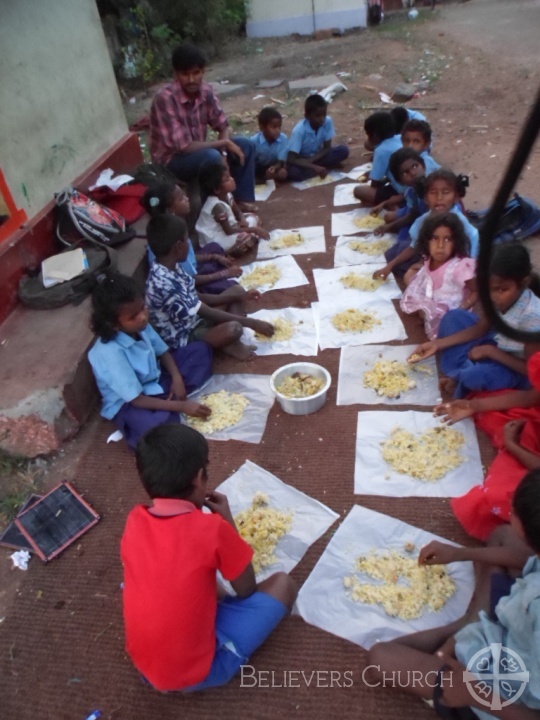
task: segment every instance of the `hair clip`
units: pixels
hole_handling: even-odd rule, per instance
[[[157,207],[160,203],[160,201],[158,197],[153,196],[153,197],[150,198],[149,203],[151,207]]]
[[[107,279],[107,275],[104,273],[102,273],[96,276],[96,283],[99,285],[103,285],[106,281]]]

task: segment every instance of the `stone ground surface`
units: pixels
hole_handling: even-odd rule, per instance
[[[0,650],[3,716],[19,720],[35,717],[37,707],[43,718],[82,718],[98,707],[106,718],[211,717],[327,716],[331,708],[344,717],[357,717],[360,707],[363,717],[430,717],[430,710],[404,696],[365,689],[359,679],[366,658],[360,649],[291,618],[254,660],[261,669],[353,669],[357,680],[353,688],[241,689],[237,680],[230,687],[190,698],[162,697],[141,686],[122,649],[120,578],[117,547],[126,513],[143,495],[135,478],[132,458],[123,447],[103,444],[111,428],[97,417],[50,463],[4,474],[1,485],[11,493],[45,488],[62,479],[71,479],[104,518],[100,524],[50,566],[33,559],[27,574],[10,570],[9,551],[0,552]],[[409,104],[425,110],[435,132],[434,157],[458,171],[470,173],[472,182],[465,204],[472,209],[487,207],[511,155],[529,107],[538,88],[539,70],[536,36],[540,14],[539,0],[472,0],[466,4],[445,5],[432,14],[424,11],[415,23],[394,15],[380,28],[326,40],[291,39],[239,42],[225,60],[209,67],[208,78],[247,85],[246,93],[224,98],[223,103],[239,133],[255,133],[254,116],[272,98],[281,99],[287,133],[302,114],[302,97],[288,97],[284,84],[266,91],[256,87],[258,80],[290,79],[344,72],[348,91],[336,97],[330,109],[340,139],[352,145],[351,167],[362,162],[363,118],[380,105],[378,91],[390,93],[399,82],[423,82],[426,91]],[[290,418],[273,407],[263,444],[255,446],[238,443],[212,443],[212,481],[217,485],[248,457],[343,514],[356,501],[460,542],[466,541],[444,502],[358,497],[351,494],[356,407],[335,408],[335,383],[325,408],[311,418]],[[332,267],[332,242],[328,232],[333,186],[300,192],[285,186],[260,208],[267,228],[323,223],[327,230],[327,255],[303,256],[299,263],[311,279],[311,267]],[[265,307],[304,306],[316,298],[312,282],[309,288],[272,293],[264,297]],[[217,370],[268,373],[293,358],[273,356],[244,366],[218,361]],[[538,201],[539,150],[536,145],[517,189]],[[329,539],[329,534],[313,546],[293,574],[299,582],[305,580]],[[319,354],[318,359],[336,377],[339,353],[333,349]],[[127,107],[135,120],[145,113],[144,99]],[[409,318],[406,325],[411,341],[421,338],[419,326]],[[484,460],[489,459],[489,448],[482,442]],[[324,439],[315,446],[312,437]]]

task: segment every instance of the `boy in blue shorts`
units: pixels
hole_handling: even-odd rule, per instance
[[[347,145],[339,145],[332,148],[332,138],[336,135],[332,119],[327,116],[327,101],[320,95],[315,94],[308,96],[305,102],[305,118],[298,122],[292,131],[289,143],[287,162],[288,179],[297,182],[317,176],[325,178],[329,169],[337,168],[349,155],[349,149]]]
[[[394,119],[389,112],[381,111],[372,114],[364,121],[364,129],[370,146],[374,147],[372,169],[369,176],[370,185],[360,185],[354,188],[354,196],[366,205],[378,205],[393,196],[401,192],[399,188],[395,188],[388,181],[388,168],[391,155],[402,146],[401,136],[396,135]]]
[[[275,107],[267,106],[262,109],[258,116],[259,132],[250,138],[255,144],[255,174],[257,180],[263,181],[272,179],[282,181],[287,180],[287,171],[285,166],[288,150],[288,138],[282,131],[282,115]]]
[[[151,506],[138,505],[129,513],[121,543],[121,556],[124,569],[123,609],[127,651],[137,669],[153,687],[163,692],[200,690],[225,684],[233,677],[291,609],[297,594],[296,585],[286,573],[277,573],[257,585],[251,562],[253,551],[237,532],[226,497],[207,489],[208,444],[201,434],[186,425],[169,425],[156,428],[141,438],[136,451],[137,467],[143,485],[153,502]],[[218,569],[236,592],[236,597],[225,595],[218,600],[216,573]],[[203,505],[212,513],[202,513]]]

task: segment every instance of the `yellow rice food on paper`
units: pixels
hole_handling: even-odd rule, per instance
[[[327,175],[324,179],[319,176],[315,176],[302,182],[308,187],[314,187],[327,184],[333,181],[332,176]]]
[[[341,332],[366,332],[371,330],[377,325],[381,325],[381,320],[373,313],[365,312],[352,308],[345,311],[338,313],[332,317],[331,322],[336,329]]]
[[[373,279],[372,275],[368,274],[359,274],[354,272],[350,272],[340,278],[340,281],[344,287],[358,290],[371,292],[376,290],[386,282],[384,278]]]
[[[388,440],[381,442],[382,456],[384,461],[399,473],[407,475],[418,480],[432,482],[439,480],[449,472],[463,463],[465,458],[458,452],[464,443],[464,437],[461,432],[447,427],[438,427],[432,428],[419,435],[414,434],[397,426],[391,433]]]
[[[255,333],[255,339],[259,342],[283,342],[291,339],[295,332],[294,323],[283,318],[279,317],[274,320],[271,323],[274,328],[274,334],[270,337],[268,337],[259,333]]]
[[[376,392],[378,396],[390,398],[398,398],[403,393],[416,387],[416,382],[410,378],[411,368],[405,363],[400,362],[396,360],[380,360],[375,362],[371,370],[365,371],[363,378],[364,386],[372,389]]]
[[[248,274],[240,278],[240,284],[247,289],[252,289],[268,285],[272,288],[281,277],[281,272],[277,266],[273,263],[269,263],[258,267]]]
[[[356,573],[366,575],[377,583],[361,581],[355,574],[344,577],[343,582],[349,597],[356,602],[382,606],[388,616],[409,620],[419,617],[427,611],[439,611],[456,591],[455,582],[450,578],[444,566],[419,566],[417,557],[406,557],[396,551],[391,551],[381,554],[373,550],[357,558],[354,569]]]
[[[286,513],[270,507],[268,496],[261,492],[257,492],[254,496],[250,507],[234,516],[234,520],[240,536],[250,545],[254,552],[252,563],[256,574],[265,568],[276,563],[275,549],[279,540],[290,531],[292,526],[293,512]]]
[[[276,390],[282,395],[286,397],[297,398],[302,398],[311,396],[317,393],[325,387],[325,380],[322,378],[317,378],[306,373],[297,372],[292,375],[285,378],[280,384],[276,386]]]
[[[374,229],[380,225],[384,224],[384,220],[378,216],[367,215],[354,219],[353,223],[357,227],[363,229]]]
[[[299,246],[304,244],[304,239],[300,232],[290,232],[285,234],[284,234],[273,240],[269,242],[269,247],[274,250],[282,249],[287,248]]]
[[[378,240],[354,240],[348,243],[348,247],[354,251],[371,256],[377,256],[381,255],[392,246],[392,242],[384,239],[380,239]]]
[[[198,401],[202,404],[210,408],[212,412],[210,416],[207,420],[189,416],[186,420],[187,424],[205,435],[209,435],[215,432],[234,426],[240,421],[249,402],[247,398],[240,394],[222,390],[215,393],[203,396]]]

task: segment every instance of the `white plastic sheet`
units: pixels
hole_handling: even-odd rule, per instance
[[[257,256],[258,260],[273,258],[280,256],[300,254],[322,253],[326,251],[324,226],[309,226],[286,230],[279,229],[271,232],[269,241],[261,240],[258,246]],[[300,233],[303,239],[303,244],[287,248],[273,249],[270,247],[270,243],[289,233]]]
[[[350,170],[346,175],[346,177],[358,183],[358,178],[371,171],[372,169],[372,162],[367,162]]]
[[[474,575],[471,562],[459,562],[448,564],[446,568],[456,585],[456,591],[439,612],[427,611],[418,618],[408,621],[388,616],[381,606],[354,602],[347,596],[343,583],[343,578],[353,573],[356,558],[374,549],[403,551],[405,542],[413,542],[416,552],[432,540],[449,541],[398,520],[359,506],[354,506],[335,534],[309,577],[300,590],[296,606],[303,619],[313,625],[368,649],[378,641],[388,641],[403,635],[445,625],[461,617],[467,609],[474,587]]]
[[[314,269],[313,274],[317,291],[319,302],[324,303],[333,303],[338,297],[340,302],[348,301],[361,308],[363,302],[372,299],[392,301],[392,299],[401,297],[401,291],[392,275],[389,275],[385,283],[373,291],[366,291],[345,287],[340,279],[352,272],[361,276],[367,275],[371,279],[374,269],[373,265],[365,265],[348,266],[330,269]]]
[[[291,486],[284,483],[274,475],[248,460],[216,489],[227,496],[233,515],[250,507],[254,494],[260,491],[268,496],[270,508],[293,513],[291,530],[277,542],[275,553],[276,563],[261,570],[257,577],[259,582],[277,571],[290,572],[302,558],[312,544],[332,525],[339,515],[326,506]]]
[[[334,190],[334,206],[359,205],[361,201],[354,196],[354,190],[357,185],[350,183],[346,183],[337,185]]]
[[[362,228],[357,226],[354,221],[364,217],[369,216],[371,212],[371,208],[358,208],[342,213],[332,213],[331,218],[331,232],[332,236],[351,235],[361,233],[364,235],[373,233],[373,228]]]
[[[271,261],[257,261],[242,267],[243,273],[242,277],[245,277],[258,267],[272,263],[280,270],[281,276],[279,280],[272,286],[267,285],[258,287],[257,290],[262,293],[272,290],[290,288],[309,284],[309,281],[295,260],[292,256],[281,256],[272,259]]]
[[[249,333],[245,341],[256,345],[256,354],[261,356],[283,354],[290,354],[306,356],[317,356],[318,343],[314,317],[312,308],[302,309],[290,307],[281,309],[262,309],[249,316],[272,323],[279,317],[294,323],[294,334],[289,340],[278,342],[272,341],[266,342],[257,340],[253,331],[248,329],[244,329],[244,334]]]
[[[397,235],[388,233],[381,236],[376,236],[372,234],[364,235],[360,237],[342,236],[338,237],[336,243],[334,261],[334,266],[339,267],[348,265],[369,264],[384,267],[387,262],[383,253],[376,255],[372,255],[354,250],[349,247],[350,243],[356,240],[361,240],[367,242],[376,242],[380,240],[388,241],[390,248],[397,240]]]
[[[256,184],[255,187],[255,201],[259,202],[263,202],[269,199],[269,198],[276,188],[275,181],[273,180],[266,180],[266,183]]]
[[[190,399],[195,401],[202,402],[202,397],[223,390],[244,395],[249,402],[240,421],[234,426],[206,435],[203,430],[203,435],[212,440],[237,440],[256,444],[260,442],[265,430],[268,414],[274,402],[274,395],[270,387],[270,376],[250,374],[228,374],[226,375],[214,375],[203,389],[191,395]]]
[[[317,176],[301,182],[295,182],[291,183],[291,186],[299,190],[305,190],[314,187],[318,187],[336,182],[346,177],[344,173],[330,170],[324,179],[322,179]]]
[[[394,346],[382,345],[367,345],[356,347],[344,347],[341,351],[338,380],[337,405],[361,404],[408,405],[422,405],[433,407],[440,399],[439,395],[437,370],[434,356],[418,364],[411,366],[410,378],[416,382],[416,387],[401,394],[400,398],[390,398],[378,396],[374,389],[365,387],[363,381],[364,373],[372,368],[377,360],[384,360],[405,362],[417,346],[411,345]],[[416,371],[417,366],[424,368],[429,372]]]
[[[465,461],[438,481],[430,482],[422,481],[397,472],[382,459],[381,442],[385,441],[396,427],[400,427],[414,434],[420,434],[431,428],[440,427],[442,422],[430,412],[406,411],[402,412],[390,411],[363,411],[358,414],[354,480],[354,494],[366,494],[393,497],[458,497],[469,491],[474,486],[483,482],[483,472],[476,432],[473,420],[467,419],[455,425],[453,429],[463,433],[465,442],[459,451]]]
[[[331,304],[313,303],[319,338],[319,344],[321,349],[387,342],[407,339],[406,331],[400,318],[392,303],[388,301],[367,300],[360,303],[335,303]],[[340,332],[332,325],[331,318],[338,313],[353,307],[365,312],[373,312],[382,323],[375,325],[372,330],[365,332]]]

